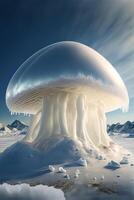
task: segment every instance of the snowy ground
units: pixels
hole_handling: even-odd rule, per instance
[[[53,173],[48,173],[48,170],[44,169],[40,169],[40,174],[34,177],[30,177],[27,179],[15,180],[8,183],[24,183],[22,182],[28,183],[32,185],[40,184],[51,185],[61,189],[64,191],[66,199],[69,200],[107,200],[107,199],[112,200],[134,200],[134,190],[133,192],[134,184],[134,165],[133,167],[134,161],[134,138],[130,138],[119,136],[112,136],[112,139],[133,153],[128,156],[129,164],[125,165],[122,165],[120,169],[114,170],[106,169],[103,167],[107,164],[107,160],[98,160],[94,159],[90,160],[87,167],[69,166],[63,166],[67,171],[67,173],[70,177],[70,179],[65,178],[63,174],[58,172],[58,166],[54,166],[57,170]],[[8,146],[16,141],[20,140],[23,136],[14,136],[10,137],[0,137],[0,151],[2,151]],[[74,177],[76,169],[80,169],[80,174],[78,178]],[[100,179],[104,176],[104,180]],[[93,178],[96,177],[96,180]]]
[[[25,135],[11,135],[13,136],[9,135],[5,135],[7,136],[0,136],[0,152],[3,152],[6,148],[10,146],[16,142],[22,140],[24,136]]]
[[[124,147],[134,154],[134,137],[128,137],[126,136],[125,138],[125,134],[123,135],[112,136],[112,139],[117,143]]]

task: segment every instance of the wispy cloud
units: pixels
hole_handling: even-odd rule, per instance
[[[71,34],[75,34],[77,39],[93,47],[109,60],[114,66],[120,74],[127,86],[130,98],[134,96],[131,88],[134,88],[134,47],[134,1],[132,0],[91,0],[89,1],[85,0],[83,1],[79,1],[79,4],[77,6],[77,12],[73,20],[74,25]]]

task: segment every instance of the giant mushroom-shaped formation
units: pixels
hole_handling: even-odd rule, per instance
[[[67,41],[53,44],[42,49],[36,53],[23,63],[12,78],[8,86],[6,94],[6,99],[7,105],[11,112],[24,113],[28,113],[33,115],[33,119],[28,134],[25,139],[27,141],[33,143],[37,148],[42,148],[45,140],[54,135],[60,137],[67,136],[83,144],[86,149],[91,148],[98,149],[101,145],[109,147],[110,143],[110,139],[106,130],[106,120],[105,113],[120,108],[127,109],[129,102],[127,90],[121,78],[114,68],[107,60],[94,50],[82,44],[75,42]]]

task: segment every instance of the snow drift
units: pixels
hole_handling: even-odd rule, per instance
[[[0,199],[5,200],[38,200],[36,199],[43,200],[65,200],[64,193],[59,189],[57,189],[53,187],[49,187],[45,185],[39,185],[31,187],[29,184],[28,184],[10,185],[6,183],[0,185]]]

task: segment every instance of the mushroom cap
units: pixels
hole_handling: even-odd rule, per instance
[[[69,41],[62,41],[64,42],[59,42],[46,47],[40,50],[29,58],[21,65],[13,76],[9,83],[6,93],[6,102],[9,109],[13,112],[27,113],[34,114],[41,108],[42,104],[42,99],[47,95],[53,95],[60,92],[67,92],[72,93],[78,95],[86,95],[91,102],[102,102],[105,112],[109,112],[118,108],[127,108],[129,103],[128,93],[123,81],[117,72],[109,62],[102,56],[97,52],[91,48],[87,46],[80,43]]]

